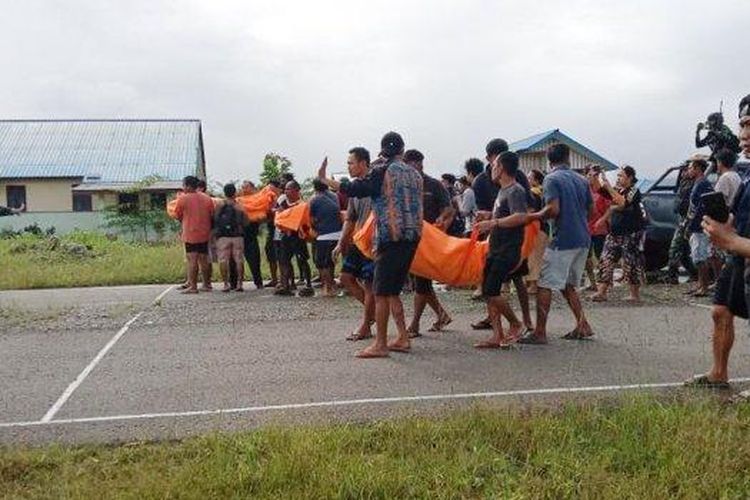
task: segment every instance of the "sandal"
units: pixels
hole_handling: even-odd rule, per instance
[[[517,343],[521,344],[532,345],[546,345],[547,343],[546,338],[542,339],[536,336],[533,332],[529,332],[518,339]]]
[[[373,337],[373,335],[371,334],[367,334],[363,336],[356,331],[354,331],[344,339],[348,341],[352,341],[356,342],[357,341],[369,339]]]
[[[719,390],[726,390],[730,389],[730,384],[725,381],[713,381],[709,379],[708,375],[705,374],[701,375],[696,375],[691,379],[687,380],[684,384],[685,387],[696,388],[701,388]]]
[[[470,325],[472,329],[477,330],[489,330],[493,328],[489,319],[485,319],[475,323],[474,323]]]

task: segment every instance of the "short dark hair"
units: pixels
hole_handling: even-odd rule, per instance
[[[419,151],[415,149],[411,149],[404,152],[403,157],[404,162],[408,163],[415,162],[422,162],[424,159],[424,155]]]
[[[737,154],[733,151],[729,149],[724,148],[719,151],[715,154],[715,159],[717,163],[720,163],[730,169],[734,167],[737,161]]]
[[[224,184],[223,190],[225,197],[229,198],[233,198],[236,195],[237,191],[236,187],[234,183],[229,183],[225,185]]]
[[[456,183],[456,176],[452,174],[449,173],[445,173],[440,177],[444,180],[448,182],[452,185]]]
[[[349,154],[351,154],[359,161],[365,161],[369,166],[371,158],[369,151],[363,147],[355,147],[349,150]]]
[[[400,134],[392,131],[385,134],[381,140],[381,152],[384,157],[390,159],[404,152],[404,141]]]
[[[207,184],[205,180],[199,178],[197,188],[200,189],[207,189]]]
[[[626,165],[622,167],[623,172],[629,177],[630,177],[634,185],[638,182],[636,170],[631,166],[627,165]]]
[[[509,151],[505,151],[499,155],[497,160],[502,167],[506,174],[510,176],[515,178],[518,171],[519,165],[519,158],[517,154],[513,152]]]
[[[471,183],[466,176],[462,176],[457,180],[463,185],[469,187],[471,186]]]
[[[698,159],[693,159],[691,162],[691,166],[695,166],[705,173],[709,165],[708,163],[709,162],[702,158],[696,158]]]
[[[268,181],[268,184],[277,188],[281,188],[281,182],[277,179],[272,179]]]
[[[285,184],[285,189],[290,189],[299,190],[301,189],[299,184],[298,182],[294,180],[291,180]]]
[[[539,184],[543,184],[545,176],[543,172],[541,170],[537,169],[533,169],[530,173],[531,177]]]
[[[746,95],[740,102],[738,108],[738,114],[740,119],[746,116],[750,116],[750,94]]]
[[[483,172],[485,167],[483,162],[477,158],[470,158],[465,162],[464,167],[466,172],[476,177]]]
[[[486,152],[487,156],[495,156],[505,152],[509,150],[508,142],[503,139],[499,138],[491,139],[486,146]]]
[[[280,180],[285,186],[288,182],[296,180],[295,179],[295,177],[293,173],[289,172],[285,172],[280,175]]]
[[[315,192],[320,193],[327,191],[329,188],[327,184],[321,180],[317,178],[313,180],[312,185]]]
[[[560,143],[551,145],[547,150],[547,157],[550,164],[555,165],[566,163],[569,161],[570,155],[570,148],[565,144]]]
[[[196,177],[191,175],[187,175],[183,180],[184,187],[185,186],[193,189],[197,189],[199,185],[199,179]]]

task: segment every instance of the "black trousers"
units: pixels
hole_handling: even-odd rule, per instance
[[[259,288],[262,287],[261,263],[260,250],[258,240],[259,224],[252,223],[245,228],[243,235],[244,253],[245,260],[247,261],[254,284]],[[237,277],[236,270],[233,259],[230,259],[229,280],[231,286],[236,288],[237,282]]]

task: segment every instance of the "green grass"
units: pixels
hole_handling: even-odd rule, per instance
[[[182,248],[178,242],[167,244],[142,244],[119,240],[112,241],[102,234],[80,232],[64,236],[56,240],[34,235],[27,235],[0,240],[0,261],[8,263],[0,274],[0,289],[18,289],[160,283],[175,283],[184,276],[184,256]],[[81,246],[87,250],[79,254],[75,252],[76,246]]]
[[[434,419],[414,418],[364,425],[335,425],[323,427],[272,428],[236,435],[214,435],[177,442],[68,448],[59,446],[32,450],[0,448],[0,489],[7,497],[76,498],[435,498],[741,498],[750,496],[750,406],[724,407],[713,401],[664,402],[641,396],[617,404],[593,403],[553,412],[540,410],[522,412],[480,408]]]
[[[167,243],[153,244],[133,242],[121,239],[111,240],[102,234],[94,232],[78,232],[56,238],[26,234],[12,238],[0,239],[0,262],[7,263],[0,274],[0,290],[19,289],[174,283],[184,280],[185,274],[184,246],[179,241],[173,240]],[[214,279],[219,280],[219,267],[214,264]],[[267,265],[263,257],[263,275],[269,276]],[[246,278],[250,274],[246,268]]]

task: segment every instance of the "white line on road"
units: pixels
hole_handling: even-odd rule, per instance
[[[713,306],[705,304],[696,303],[690,302],[689,305],[699,308],[710,310],[714,309],[713,308]]]
[[[411,402],[440,401],[526,396],[582,393],[671,388],[683,386],[684,382],[657,383],[558,388],[515,390],[503,391],[390,397],[316,402],[259,406],[225,409],[119,415],[95,417],[19,422],[0,423],[0,428],[27,427],[46,425],[74,424],[153,419],[256,413],[262,412],[336,407],[355,406],[373,404],[387,404]],[[750,382],[750,377],[732,379],[731,382],[738,383]]]
[[[129,320],[110,340],[99,352],[96,356],[67,388],[41,419],[39,423],[50,423],[54,417],[70,397],[104,357],[126,332],[129,330],[130,326],[142,316],[143,310]],[[153,305],[157,304],[168,293],[175,287],[172,285],[159,294],[152,304]]]

